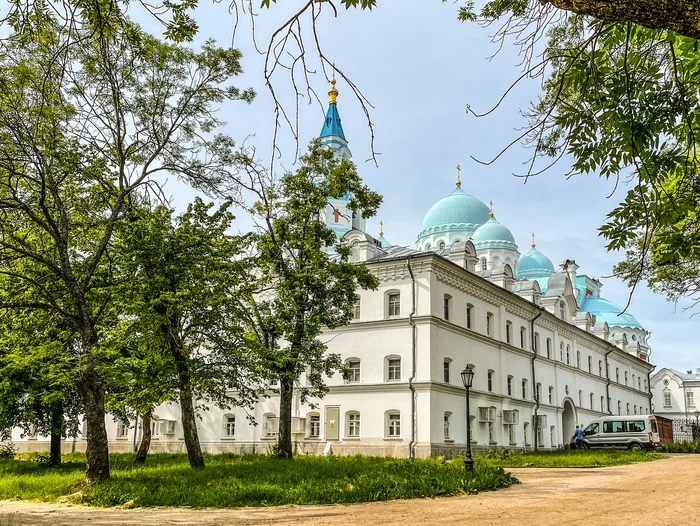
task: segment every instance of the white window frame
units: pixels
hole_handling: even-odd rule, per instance
[[[449,412],[444,412],[443,417],[443,428],[444,440],[448,441],[451,440],[450,433],[450,419],[453,413]]]
[[[353,357],[346,360],[346,366],[350,371],[350,376],[346,379],[346,383],[359,383],[361,378],[361,362],[360,358]],[[356,367],[350,365],[352,364],[356,364]]]
[[[349,438],[359,438],[360,436],[361,425],[360,412],[356,411],[348,411],[346,414],[346,436]]]
[[[467,304],[467,313],[466,311],[467,316],[466,325],[468,329],[472,329],[473,323],[474,310],[474,306],[471,304]]]
[[[400,291],[390,291],[386,293],[387,303],[387,317],[396,317],[400,316],[401,308],[401,295]]]
[[[450,318],[451,302],[451,296],[447,294],[445,294],[443,298],[443,311],[444,319],[448,322]]]
[[[385,382],[396,382],[401,381],[401,357],[393,355],[391,356],[387,356],[385,360]],[[398,365],[395,363],[391,363],[398,361]]]
[[[307,413],[307,434],[306,438],[314,440],[320,439],[321,423],[320,414],[316,412],[312,413]]]
[[[222,438],[229,439],[235,438],[236,419],[234,414],[225,414],[223,417],[222,434]]]
[[[385,438],[390,438],[394,439],[401,438],[401,415],[399,411],[394,410],[390,410],[385,413]]]
[[[493,313],[487,311],[486,316],[486,334],[487,336],[491,336],[493,331]]]
[[[273,439],[278,437],[279,431],[279,419],[277,415],[273,413],[266,413],[263,417],[263,439]]]
[[[451,378],[451,366],[452,360],[449,358],[444,358],[443,363],[443,382],[448,383],[449,385]]]
[[[129,429],[129,424],[120,419],[117,422],[116,435],[116,439],[125,439],[128,437]]]
[[[506,343],[508,344],[512,344],[512,322],[510,321],[506,321]]]
[[[520,345],[521,349],[525,349],[526,347],[526,339],[527,341],[526,334],[526,328],[523,326],[521,326],[520,331]]]
[[[353,314],[352,319],[357,320],[359,320],[361,316],[361,297],[358,293],[358,295],[355,295],[355,302],[353,306]]]
[[[672,407],[672,401],[671,394],[670,390],[666,390],[662,393],[664,398],[663,403],[664,407]]]

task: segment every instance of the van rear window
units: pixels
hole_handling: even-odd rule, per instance
[[[651,429],[653,433],[657,433],[658,432],[657,427],[657,423],[655,419],[650,419]]]

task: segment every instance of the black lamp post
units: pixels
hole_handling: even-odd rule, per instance
[[[461,373],[462,380],[466,391],[466,454],[464,462],[466,471],[470,473],[473,469],[473,462],[471,452],[471,440],[470,417],[470,409],[469,405],[470,391],[474,376],[473,366],[469,363]]]
[[[700,429],[698,425],[700,416],[700,410],[696,410],[694,413],[696,420],[695,426],[693,430],[693,440],[696,441],[700,438]]]

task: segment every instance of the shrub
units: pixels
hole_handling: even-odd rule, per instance
[[[661,451],[667,453],[685,453],[700,454],[700,441],[695,441],[693,442],[673,442],[664,444]]]

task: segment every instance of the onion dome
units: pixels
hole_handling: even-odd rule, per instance
[[[532,239],[532,246],[531,250],[522,256],[519,261],[518,266],[517,279],[533,279],[547,277],[551,275],[555,269],[553,264],[549,258],[536,249],[533,232]]]
[[[607,322],[610,327],[625,327],[636,328],[644,330],[640,323],[629,313],[620,314],[623,309],[614,303],[604,298],[593,296],[588,296],[583,302],[580,307],[580,311],[584,312],[588,312],[596,316],[596,322]]]
[[[484,224],[477,228],[472,237],[472,242],[477,250],[490,249],[518,249],[513,236],[509,229],[495,219],[492,209],[489,213],[490,217]]]

